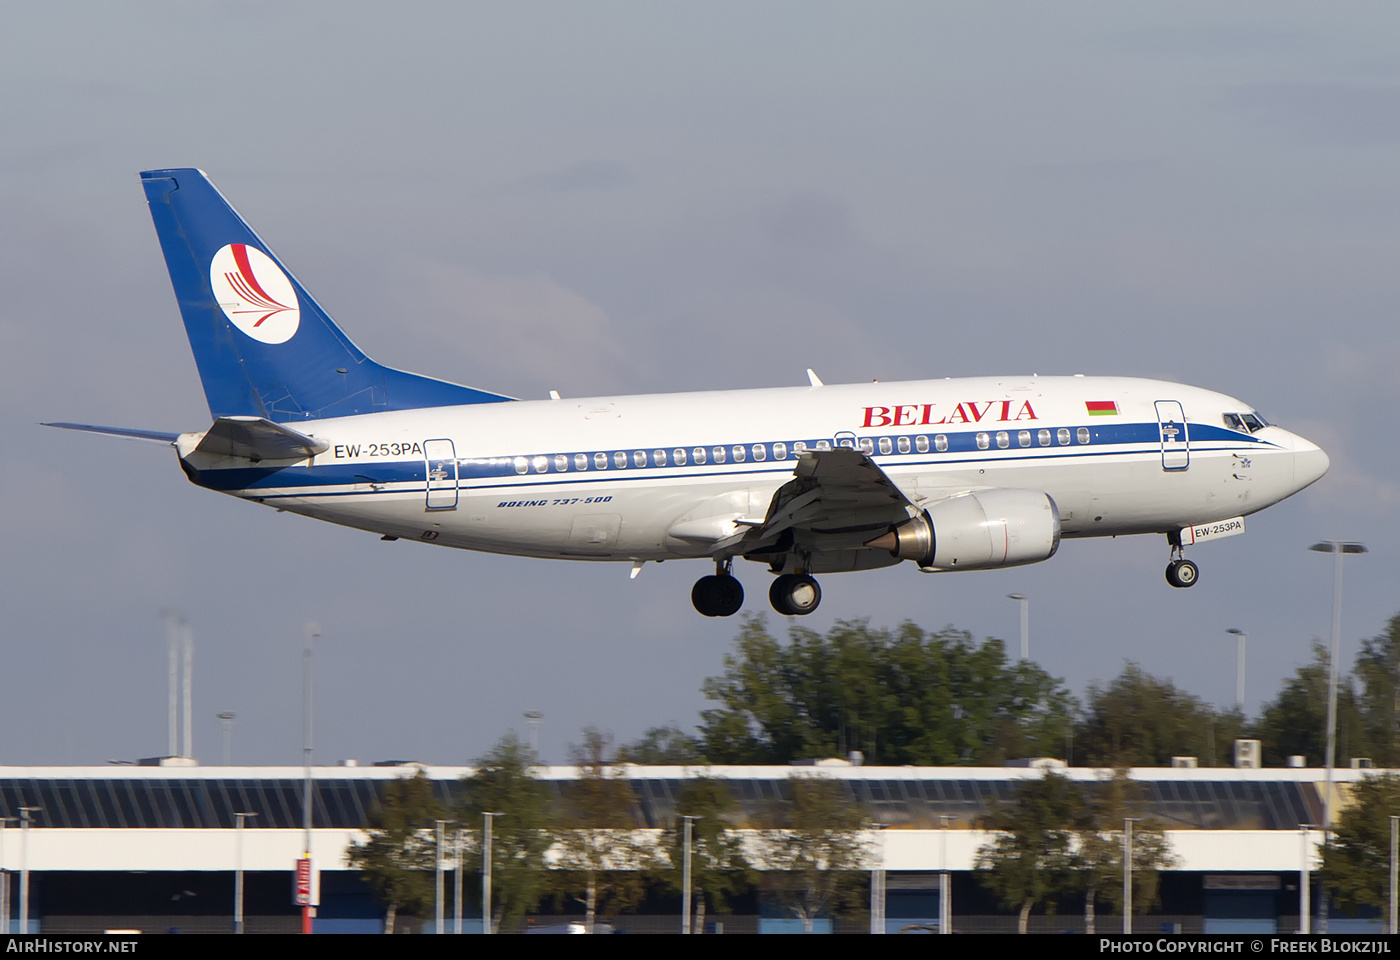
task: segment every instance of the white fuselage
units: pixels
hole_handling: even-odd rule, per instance
[[[793,478],[798,450],[847,445],[864,450],[912,502],[933,501],[984,488],[1015,488],[1046,492],[1055,502],[1064,536],[1081,537],[1162,532],[1256,512],[1297,492],[1324,474],[1328,458],[1315,445],[1276,426],[1245,429],[1226,415],[1253,414],[1252,407],[1225,395],[1181,384],[1124,378],[1030,376],[840,385],[701,393],[495,403],[420,409],[287,424],[330,445],[313,459],[256,465],[189,453],[194,443],[180,445],[187,470],[197,483],[297,513],[386,535],[475,550],[534,557],[645,561],[710,555],[702,530],[712,522],[715,541],[765,517],[776,491]]]

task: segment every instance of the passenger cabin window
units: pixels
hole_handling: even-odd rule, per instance
[[[746,458],[746,450],[744,446],[740,444],[738,445],[734,445],[731,450],[733,461],[736,463],[744,462]]]
[[[513,463],[514,469],[517,474],[527,474],[529,467],[529,463],[526,457],[521,456],[513,458]]]
[[[1051,432],[1047,429],[1042,429],[1038,431],[1037,439],[1040,446],[1047,446],[1051,445]]]
[[[989,435],[983,431],[976,434],[976,443],[979,450],[987,450],[989,447]]]
[[[697,447],[692,450],[694,463],[701,466],[707,462],[706,452],[703,447]]]
[[[676,448],[672,451],[674,464],[678,466],[684,466],[687,462],[687,454],[684,448]]]
[[[645,452],[640,450],[633,453],[633,462],[635,467],[645,467],[647,464],[647,456]]]
[[[580,453],[574,456],[574,469],[580,471],[585,471],[588,467],[588,458],[586,454]]]
[[[1090,430],[1086,427],[1081,427],[1077,429],[1077,439],[1079,444],[1087,444],[1090,440]]]
[[[712,448],[713,459],[716,464],[722,464],[726,462],[726,454],[725,449],[721,446],[716,446]]]
[[[888,437],[881,437],[878,442],[879,446],[879,452],[882,454],[890,454],[893,450],[893,441]]]
[[[907,436],[902,436],[898,438],[898,451],[902,454],[908,454],[911,450],[910,438]]]
[[[935,436],[934,440],[935,444],[935,448],[937,452],[946,452],[948,449],[948,440],[946,435],[939,434]]]
[[[783,442],[777,442],[773,444],[773,455],[775,460],[782,460],[786,458],[787,454],[787,445]]]
[[[1018,432],[1018,442],[1021,447],[1031,447],[1031,432],[1027,430],[1023,430]]]
[[[998,448],[1004,449],[1009,446],[1009,437],[1007,431],[998,431],[996,435],[996,440]]]
[[[665,466],[667,462],[667,455],[665,449],[657,449],[652,452],[653,464],[655,466]]]
[[[859,445],[862,452],[868,454],[872,454],[874,451],[874,442],[872,438],[860,438]],[[888,439],[884,438],[884,442],[888,443]]]
[[[916,449],[919,453],[927,453],[929,449],[929,442],[928,437],[924,435],[919,435],[916,439],[915,443]]]
[[[767,454],[766,446],[763,444],[753,444],[751,450],[754,461],[762,461],[766,460]]]
[[[607,469],[608,463],[607,453],[599,452],[594,454],[594,465],[596,469],[603,470]]]
[[[1057,441],[1059,445],[1068,445],[1070,442],[1070,432],[1068,428],[1059,428],[1057,432]]]
[[[548,469],[548,458],[545,456],[537,456],[533,458],[532,465],[535,473],[545,473]]]
[[[828,451],[832,449],[830,442],[826,440],[821,440],[817,442],[816,449],[819,451]]]
[[[554,468],[556,472],[566,472],[568,468],[568,456],[561,454],[554,457]]]
[[[628,457],[626,451],[618,451],[614,453],[613,458],[614,465],[619,469],[624,469],[627,465]]]
[[[793,445],[793,451],[795,455],[800,454],[807,451],[807,447],[804,441],[796,441]]]

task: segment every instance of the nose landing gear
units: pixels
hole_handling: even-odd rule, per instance
[[[1172,587],[1179,588],[1189,588],[1197,582],[1199,575],[1198,566],[1191,561],[1184,558],[1179,535],[1168,534],[1168,539],[1171,549],[1171,559],[1165,571],[1165,578]]]

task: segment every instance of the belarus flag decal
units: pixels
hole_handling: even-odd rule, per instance
[[[1114,416],[1118,415],[1118,409],[1115,401],[1086,401],[1085,405],[1089,416]]]

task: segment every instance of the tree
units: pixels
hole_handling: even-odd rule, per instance
[[[433,900],[435,889],[436,842],[435,823],[443,817],[441,806],[434,797],[434,785],[421,767],[416,775],[387,783],[379,804],[369,815],[364,843],[352,842],[347,852],[348,865],[365,873],[386,908],[385,934],[393,934],[399,910],[416,916]]]
[[[1071,729],[1073,702],[1066,690],[1035,664],[1009,661],[1000,640],[973,641],[969,634],[949,629],[933,635],[908,622],[894,632],[873,629],[865,621],[839,622],[824,636],[797,626],[790,627],[786,644],[768,634],[763,618],[746,619],[721,676],[709,678],[702,689],[715,706],[702,712],[700,735],[705,757],[712,763],[779,763],[863,752],[867,763],[936,765],[996,763],[1012,757],[1049,755],[1060,752]]]
[[[1298,669],[1274,701],[1266,705],[1257,726],[1257,732],[1262,744],[1265,764],[1282,766],[1290,755],[1302,755],[1311,763],[1321,765],[1326,756],[1329,668],[1330,656],[1322,644],[1313,644],[1313,662]],[[1356,699],[1350,676],[1339,676],[1336,738],[1336,763],[1343,766],[1353,756],[1370,756],[1365,727]]]
[[[1122,893],[1124,821],[1130,818],[1139,821],[1133,824],[1131,870],[1134,909],[1143,914],[1158,901],[1160,870],[1170,868],[1176,862],[1164,833],[1158,823],[1144,816],[1148,804],[1140,786],[1127,778],[1126,771],[1119,770],[1110,779],[1100,782],[1087,792],[1082,811],[1083,818],[1078,826],[1075,859],[1085,900],[1085,933],[1096,933],[1096,904],[1102,898],[1121,913],[1124,906]]]
[[[1361,686],[1358,701],[1366,736],[1377,764],[1383,767],[1400,767],[1400,614],[1389,621],[1386,633],[1364,641],[1356,662],[1354,673]]]
[[[1036,904],[1046,901],[1053,911],[1055,898],[1075,887],[1075,825],[1085,820],[1084,803],[1079,790],[1068,778],[1048,770],[1042,778],[1024,780],[1016,787],[1010,804],[1000,804],[982,818],[982,828],[996,833],[995,838],[978,851],[977,864],[981,881],[1010,909],[1019,910],[1018,931],[1026,934],[1029,916]]]
[[[811,934],[816,917],[828,912],[837,915],[860,909],[860,896],[865,884],[860,872],[869,868],[869,854],[864,837],[869,822],[865,812],[847,793],[842,782],[814,776],[795,776],[789,780],[793,799],[784,812],[784,825],[766,832],[760,843],[762,867],[767,871],[767,881],[783,904],[803,923],[805,932]]]
[[[548,790],[534,777],[535,755],[511,732],[485,757],[477,761],[474,773],[462,780],[466,790],[460,820],[475,829],[482,826],[485,813],[494,813],[492,828],[492,925],[495,930],[513,931],[528,912],[535,909],[548,890],[548,876],[545,857],[553,842],[549,830],[552,820]],[[482,865],[482,843],[475,850],[478,868]]]
[[[611,736],[589,727],[584,732],[584,743],[570,748],[579,771],[578,779],[563,786],[562,809],[556,832],[556,861],[555,882],[559,892],[584,904],[586,932],[592,933],[599,912],[625,910],[640,900],[644,892],[644,874],[654,862],[654,848],[634,833],[640,825],[637,798],[624,774],[617,770],[609,754]]]
[[[700,741],[673,725],[649,728],[640,739],[621,748],[619,753],[627,762],[644,765],[661,765],[684,766],[703,762]]]
[[[1390,843],[1390,816],[1400,816],[1400,777],[1391,774],[1366,777],[1352,785],[1349,802],[1340,817],[1331,842],[1323,852],[1323,869],[1327,884],[1333,890],[1337,903],[1343,907],[1385,907],[1388,902]]]
[[[684,837],[683,817],[693,817],[691,844],[692,886],[697,893],[692,931],[702,932],[707,905],[712,905],[721,913],[729,913],[729,898],[751,887],[754,875],[745,857],[743,839],[729,828],[729,821],[737,812],[737,804],[726,781],[709,777],[696,777],[687,780],[679,793],[676,803],[677,819],[662,840],[670,865],[663,875],[665,885],[681,891],[683,882]]]
[[[1144,673],[1137,664],[1127,663],[1122,673],[1105,688],[1096,683],[1090,685],[1083,716],[1075,735],[1075,759],[1088,764],[1114,767],[1167,766],[1172,756],[1196,756],[1209,765],[1230,765],[1232,741],[1243,734],[1244,720],[1238,712],[1218,713],[1199,699],[1175,687],[1173,683]]]

